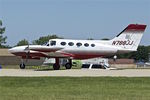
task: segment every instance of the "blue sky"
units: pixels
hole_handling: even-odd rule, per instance
[[[8,38],[7,40],[7,44],[12,46],[16,44],[19,40],[26,39],[30,41],[30,42],[40,37],[40,36],[44,36],[54,34],[61,36],[65,38],[74,39],[83,39],[92,38],[96,39],[107,38],[113,38],[129,24],[132,23],[140,23],[148,25],[142,40],[141,43],[143,45],[150,45],[150,8],[150,0],[0,0],[0,18],[3,22],[3,26],[5,26],[6,30],[5,34]]]

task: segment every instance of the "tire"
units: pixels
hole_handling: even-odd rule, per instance
[[[55,70],[59,70],[60,69],[60,65],[54,64],[53,65],[53,69]]]
[[[23,63],[21,64],[20,65],[20,69],[25,69],[25,64]]]
[[[66,69],[71,69],[72,68],[72,64],[68,63],[65,64]]]

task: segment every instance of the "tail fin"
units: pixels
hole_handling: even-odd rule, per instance
[[[136,51],[143,35],[144,31],[146,27],[146,25],[136,24],[131,24],[127,26],[121,33],[117,35],[114,39],[110,40],[111,41],[111,45],[113,45],[119,47],[123,49],[129,50]]]

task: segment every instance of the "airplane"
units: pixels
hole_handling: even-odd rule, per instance
[[[50,39],[46,45],[29,45],[13,47],[14,48],[9,49],[9,52],[17,56],[20,56],[22,60],[20,66],[21,70],[25,68],[25,64],[23,60],[24,59],[28,60],[29,59],[40,59],[41,57],[48,58],[55,58],[55,62],[53,65],[53,69],[55,70],[59,70],[60,68],[59,58],[67,58],[68,60],[66,64],[65,65],[66,69],[71,69],[72,67],[72,60],[75,59],[80,59],[78,60],[93,58],[100,57],[104,57],[113,56],[119,54],[126,53],[130,52],[137,51],[138,46],[140,42],[144,32],[146,28],[146,25],[142,24],[129,24],[127,27],[114,38],[110,40],[82,40],[62,39]]]

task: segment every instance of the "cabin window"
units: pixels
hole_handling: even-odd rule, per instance
[[[75,44],[79,47],[83,44],[80,43]]]
[[[87,43],[85,43],[84,46],[87,47],[90,45]]]
[[[66,42],[61,42],[61,45],[64,46],[66,45]]]
[[[91,44],[91,47],[95,47],[95,44]]]
[[[56,41],[51,41],[50,44],[52,46],[56,45]]]
[[[75,44],[73,42],[69,42],[68,44],[69,46],[73,46]]]

